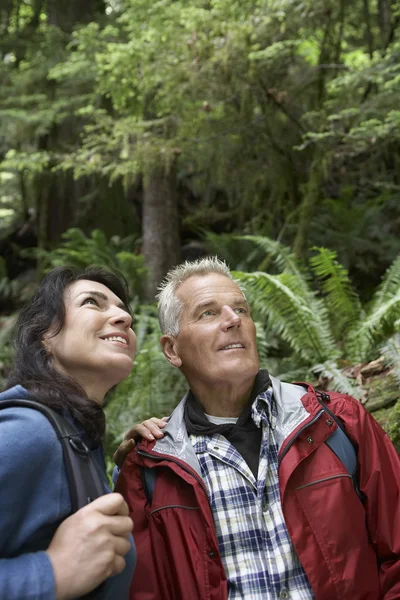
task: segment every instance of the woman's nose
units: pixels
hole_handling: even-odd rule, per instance
[[[119,307],[115,307],[114,312],[111,318],[112,322],[116,324],[123,324],[126,328],[130,328],[132,324],[132,316],[125,310]]]

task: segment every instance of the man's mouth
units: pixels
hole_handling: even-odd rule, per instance
[[[244,347],[244,345],[240,343],[231,343],[219,349],[221,351],[235,349],[243,349]]]

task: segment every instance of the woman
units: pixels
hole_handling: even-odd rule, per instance
[[[23,407],[3,408],[0,413],[0,598],[6,600],[64,600],[80,597],[95,589],[91,598],[121,600],[127,598],[135,562],[135,553],[131,533],[133,525],[122,495],[109,493],[106,482],[104,459],[101,443],[105,428],[102,404],[108,390],[128,376],[132,369],[136,344],[127,302],[126,285],[117,274],[98,268],[89,268],[82,272],[61,266],[48,274],[32,301],[22,310],[17,324],[15,364],[5,392],[0,395],[0,399],[25,398],[36,400],[63,414],[78,430],[104,476],[104,495],[71,515],[71,500],[61,445],[50,422],[40,411]]]

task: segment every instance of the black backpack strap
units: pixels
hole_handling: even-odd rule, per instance
[[[330,401],[330,395],[324,392],[316,391],[316,396],[319,403],[323,409],[338,426],[338,428],[329,436],[325,442],[341,461],[343,463],[352,479],[354,488],[362,503],[364,503],[365,498],[359,487],[359,479],[357,455],[356,449],[346,433],[343,422],[328,408],[324,401]]]
[[[25,399],[12,399],[0,401],[0,408],[23,407],[37,410],[44,414],[52,425],[61,444],[63,452],[63,456],[68,478],[71,498],[71,513],[75,512],[98,497],[106,493],[105,485],[88,448],[82,440],[79,434],[70,422],[60,414],[49,407],[33,400]]]
[[[150,506],[152,505],[152,501],[154,494],[155,487],[157,475],[157,471],[156,468],[150,468],[142,466],[140,468],[140,474],[144,492],[147,500]]]

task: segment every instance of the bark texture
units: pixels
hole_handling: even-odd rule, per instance
[[[149,270],[146,293],[148,300],[153,300],[157,287],[169,269],[180,262],[180,248],[178,210],[176,174],[174,168],[167,174],[161,171],[153,172],[144,189],[142,226],[143,240],[143,251],[145,263]]]

